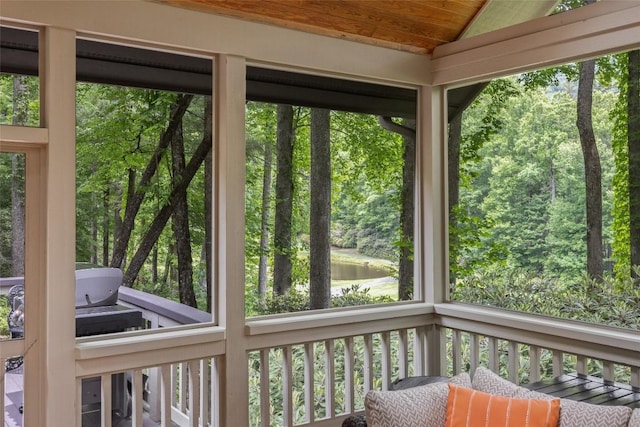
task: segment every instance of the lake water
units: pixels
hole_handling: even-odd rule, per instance
[[[388,271],[383,269],[374,267],[367,265],[335,262],[331,262],[331,280],[357,280],[378,278],[382,277],[386,277],[390,275]]]

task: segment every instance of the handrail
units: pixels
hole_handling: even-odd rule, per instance
[[[128,304],[136,306],[155,313],[172,320],[178,324],[183,324],[206,323],[212,321],[211,314],[197,309],[193,307],[163,298],[155,295],[130,288],[121,286],[118,292],[119,300]]]
[[[445,303],[434,305],[439,324],[445,327],[539,346],[601,359],[632,366],[639,366],[640,342],[640,331],[598,325],[574,320],[557,318],[460,303]]]

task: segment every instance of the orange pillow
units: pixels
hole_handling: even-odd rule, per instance
[[[556,427],[559,419],[560,405],[560,399],[547,400],[510,398],[497,396],[475,390],[449,384],[449,391],[445,427]]]

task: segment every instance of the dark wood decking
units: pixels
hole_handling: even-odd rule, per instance
[[[558,397],[599,405],[628,406],[632,408],[640,408],[640,389],[632,387],[628,385],[616,383],[606,383],[600,378],[580,375],[573,373],[551,379],[525,385],[526,388]]]

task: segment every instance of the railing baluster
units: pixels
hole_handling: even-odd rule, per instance
[[[461,331],[457,330],[452,330],[452,343],[451,347],[452,355],[452,370],[454,375],[461,373],[462,359]]]
[[[499,363],[499,343],[497,338],[493,337],[488,337],[488,367],[492,372],[498,373]]]
[[[189,407],[189,427],[198,427],[199,423],[200,407],[200,401],[199,362],[196,360],[187,362],[188,377]]]
[[[179,372],[179,389],[180,393],[179,400],[180,410],[183,414],[187,412],[187,396],[188,388],[187,371],[187,367],[186,363],[180,363]]]
[[[387,331],[381,333],[381,349],[382,385],[382,390],[388,390],[391,380],[391,364],[390,333]]]
[[[636,366],[632,367],[631,368],[630,379],[630,383],[632,387],[640,388],[640,367]]]
[[[402,329],[398,331],[398,374],[399,378],[405,378],[409,375],[408,366],[408,346],[407,329]]]
[[[577,356],[576,366],[576,370],[577,374],[582,375],[587,375],[588,373],[587,357],[580,355]]]
[[[353,337],[346,337],[344,340],[344,364],[345,392],[344,413],[353,413],[355,409],[355,402],[354,395],[355,391],[354,387],[354,354],[353,350],[354,348]]]
[[[427,357],[427,327],[419,327],[415,329],[414,340],[414,356],[413,360],[414,368],[414,374],[419,376],[422,375],[426,375]]]
[[[292,390],[293,386],[292,361],[292,350],[291,346],[287,346],[282,349],[282,374],[283,400],[282,405],[284,427],[293,427],[293,397]]]
[[[82,383],[82,379],[77,377],[76,382],[76,400],[78,404],[76,408],[76,426],[82,426],[82,398],[83,394]],[[0,379],[2,380],[0,386],[0,390],[1,396],[0,400],[2,403],[3,413],[4,415],[4,408],[5,408],[3,399],[5,395],[4,382],[5,360],[2,360],[2,368],[0,374]],[[101,427],[111,427],[110,424],[106,426],[102,423]]]
[[[132,387],[131,391],[132,403],[132,427],[143,427],[143,385],[142,370],[137,369],[131,372],[131,377]]]
[[[615,380],[615,367],[613,362],[607,361],[603,361],[603,366],[602,377],[605,382],[613,383]]]
[[[564,356],[563,352],[555,350],[554,351],[553,349],[552,354],[553,374],[554,378],[564,374],[563,360]]]
[[[531,345],[529,348],[530,367],[529,370],[529,382],[536,382],[540,380],[540,348],[536,346]]]
[[[479,346],[480,337],[474,333],[470,333],[470,371],[475,373],[475,369],[479,366],[480,362],[480,344]]]
[[[159,367],[160,393],[159,399],[160,403],[160,427],[171,427],[171,418],[172,398],[173,390],[176,389],[171,387],[174,383],[172,373],[172,365],[163,365]]]
[[[333,340],[325,340],[325,393],[326,417],[334,418],[336,411],[335,408],[335,389],[336,391],[335,382],[335,344]]]
[[[111,374],[105,374],[101,376],[101,426],[112,426],[112,379]]]
[[[210,404],[209,406],[210,398],[210,389],[209,385],[210,371],[209,359],[203,359],[199,361],[200,369],[199,381],[200,397],[200,418],[202,426],[206,426],[209,416]]]
[[[364,376],[364,393],[366,394],[368,391],[373,389],[373,341],[371,333],[363,336],[364,342],[364,356],[363,354],[364,364],[363,370]]]
[[[4,359],[0,359],[0,408],[2,408],[3,415],[3,419],[4,419],[5,397],[5,378],[6,364],[6,360]]]
[[[305,419],[309,424],[315,421],[315,408],[314,401],[315,397],[314,392],[315,357],[314,350],[314,343],[306,343],[304,346],[304,388],[305,410]]]
[[[508,365],[509,377],[510,381],[516,384],[520,383],[519,379],[520,355],[518,343],[514,341],[509,341],[508,346]]]
[[[161,419],[161,410],[160,395],[157,393],[151,393],[147,403],[149,406],[148,414],[150,419],[155,422],[159,422]],[[149,371],[147,382],[148,381],[150,390],[160,390],[160,376],[161,376],[159,368],[152,368]]]
[[[170,401],[172,407],[178,407],[179,403],[179,398],[180,398],[178,389],[178,385],[179,369],[178,364],[172,364],[171,367],[171,403]]]
[[[260,403],[261,425],[264,426],[270,426],[270,365],[269,361],[270,351],[269,349],[264,349],[260,351]]]

